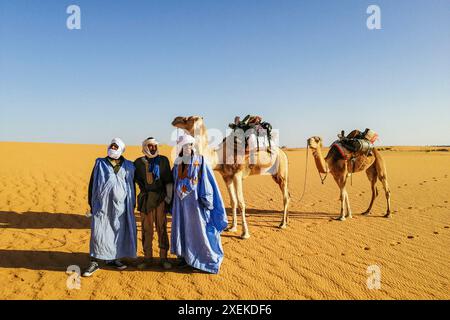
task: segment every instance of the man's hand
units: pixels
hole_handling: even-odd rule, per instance
[[[173,184],[171,183],[166,185],[166,195],[165,199],[164,199],[167,204],[170,204],[172,200],[173,192]]]

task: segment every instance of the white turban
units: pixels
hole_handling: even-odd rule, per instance
[[[154,158],[159,154],[159,150],[157,150],[153,155],[150,151],[148,147],[149,144],[155,145],[159,145],[159,143],[155,138],[151,137],[142,142],[142,152],[149,158]]]
[[[111,158],[115,159],[119,159],[121,155],[125,152],[126,146],[124,142],[119,138],[113,138],[111,142],[108,147],[108,156]],[[118,147],[117,151],[110,148],[112,144],[116,144]]]
[[[195,138],[190,135],[186,134],[181,137],[177,143],[179,147],[181,147],[187,144],[194,144],[195,142]]]
[[[184,145],[189,144],[195,144],[195,138],[188,134],[186,134],[178,138],[176,148],[176,152],[178,156],[182,150]],[[182,162],[180,161],[185,161],[181,158],[177,158],[175,161],[175,164],[178,164]],[[188,155],[184,155],[185,157]]]
[[[195,144],[195,138],[190,135],[186,134],[181,136],[180,136],[177,142],[176,149],[176,153],[179,154],[182,150],[183,146],[187,144]]]

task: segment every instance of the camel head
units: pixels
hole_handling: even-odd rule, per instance
[[[317,149],[322,147],[322,138],[317,136],[310,137],[307,141],[308,146],[312,149]]]
[[[183,130],[187,133],[193,136],[195,136],[195,130],[198,128],[202,128],[203,126],[203,117],[197,116],[191,116],[187,117],[179,116],[175,118],[174,119],[171,124],[175,127]]]

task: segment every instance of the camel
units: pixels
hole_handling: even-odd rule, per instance
[[[372,196],[368,209],[362,215],[370,215],[372,208],[375,199],[378,195],[378,191],[376,185],[379,178],[384,188],[387,204],[387,211],[384,217],[391,217],[390,200],[390,191],[387,179],[387,175],[385,163],[379,151],[375,147],[369,155],[359,154],[355,154],[353,160],[349,159],[344,159],[336,147],[332,147],[324,159],[321,149],[322,147],[322,138],[315,136],[308,139],[307,143],[312,152],[316,166],[320,174],[326,174],[330,173],[333,177],[340,189],[340,215],[339,220],[344,221],[347,217],[352,219],[352,214],[348,194],[346,188],[347,177],[351,174],[365,170],[368,178],[371,184]],[[347,137],[351,138],[357,135],[359,131],[354,129]]]
[[[208,145],[208,134],[202,117],[198,116],[192,116],[186,117],[178,116],[172,122],[173,126],[183,130],[188,134],[196,138],[196,149],[205,159],[212,168],[220,173],[224,180],[231,200],[232,217],[232,225],[226,230],[232,232],[237,232],[237,206],[240,210],[242,219],[242,230],[241,239],[248,239],[250,236],[245,214],[246,208],[243,191],[243,180],[250,175],[265,174],[270,174],[281,190],[283,195],[283,213],[282,220],[279,227],[285,229],[288,223],[288,208],[290,197],[288,189],[288,159],[286,154],[279,147],[273,148],[271,154],[264,150],[255,152],[256,161],[250,163],[248,154],[240,158],[242,161],[232,161],[231,165],[228,161],[223,161],[227,156],[226,148],[227,142],[234,144],[234,159],[236,160],[236,145],[231,141],[226,139],[235,139],[230,136],[226,137],[216,151]],[[269,161],[260,161],[264,158],[270,157]]]

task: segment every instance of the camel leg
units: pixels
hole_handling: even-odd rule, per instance
[[[290,196],[287,183],[287,179],[285,178],[274,176],[273,178],[275,181],[279,186],[283,194],[283,215],[282,220],[279,226],[279,228],[283,229],[287,228],[288,220],[288,208],[290,200]]]
[[[242,217],[242,225],[243,229],[241,237],[242,239],[246,239],[250,238],[250,234],[248,230],[245,213],[245,202],[243,192],[243,184],[242,173],[237,173],[234,177],[233,179],[236,190],[237,197],[239,209],[240,209]]]
[[[231,178],[226,178],[228,179],[224,179],[229,193],[231,203],[232,213],[232,223],[231,227],[227,228],[227,231],[232,232],[236,232],[237,230],[237,201],[236,190],[234,186],[233,179]]]
[[[335,181],[336,181],[340,189],[340,216],[337,220],[344,221],[346,220],[345,214],[346,216],[346,191],[345,187],[346,181],[345,177],[335,177]]]
[[[348,218],[352,218],[352,213],[351,211],[349,198],[347,190],[345,188],[345,197],[346,211],[346,215]]]
[[[385,191],[386,200],[387,204],[387,211],[384,217],[389,218],[391,214],[390,195],[390,189],[388,184],[387,179],[385,175],[383,175],[378,178],[382,181],[383,187]]]
[[[386,167],[384,161],[379,154],[378,151],[375,151],[376,159],[376,167],[378,174],[378,178],[382,183],[385,193],[387,205],[387,210],[385,215],[383,216],[389,218],[391,214],[390,193],[390,189],[387,180],[387,176]]]
[[[289,217],[288,216],[288,208],[290,200],[290,196],[288,188],[287,179],[285,179],[282,184],[283,198],[283,221],[281,225],[280,224],[280,228],[286,228],[287,226]]]
[[[340,211],[340,217],[338,218],[340,221],[344,221],[346,220],[345,213],[345,187],[341,186],[343,187],[340,187],[340,202],[341,206]]]
[[[368,208],[364,213],[361,214],[365,215],[369,215],[371,212],[372,207],[376,198],[378,195],[378,190],[376,186],[377,180],[378,179],[377,174],[376,167],[377,166],[373,165],[367,169],[366,172],[368,178],[371,184],[372,197]]]

